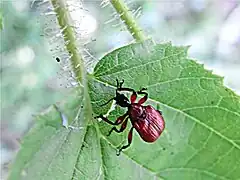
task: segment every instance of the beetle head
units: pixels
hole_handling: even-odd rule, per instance
[[[129,99],[123,94],[120,94],[120,93],[116,91],[116,95],[114,99],[116,102],[116,104],[122,107],[129,107],[130,105]]]
[[[112,101],[113,100],[115,100],[117,105],[121,106],[122,107],[129,107],[130,105],[129,99],[123,94],[119,93],[116,89],[116,96],[110,99],[105,103],[100,106],[102,106],[106,105]]]
[[[116,79],[117,83],[116,96],[112,98],[105,103],[100,106],[103,106],[107,104],[113,100],[115,100],[117,105],[121,106],[122,107],[129,107],[130,105],[129,99],[123,94],[119,93],[118,90],[121,89],[124,82],[124,80],[123,80],[119,82],[118,79]]]

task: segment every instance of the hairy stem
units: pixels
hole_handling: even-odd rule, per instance
[[[137,24],[131,12],[128,8],[124,3],[123,0],[111,0],[111,2],[113,6],[116,10],[127,27],[129,31],[132,35],[136,41],[144,41],[146,38],[143,32],[139,26]]]
[[[58,23],[63,31],[64,41],[65,39],[65,45],[67,50],[71,56],[70,60],[71,60],[72,69],[75,74],[76,78],[79,83],[83,83],[84,70],[84,66],[83,59],[81,56],[79,51],[78,51],[75,34],[72,27],[72,20],[68,11],[65,0],[51,0],[51,2],[54,8],[58,22]]]

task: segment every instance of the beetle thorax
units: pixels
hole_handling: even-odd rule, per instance
[[[129,109],[129,115],[131,119],[135,120],[142,119],[144,114],[144,108],[143,106],[136,103],[136,104],[134,103],[133,105],[132,103]]]

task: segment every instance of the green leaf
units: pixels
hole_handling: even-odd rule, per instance
[[[14,179],[12,180],[21,179],[29,180],[36,179],[56,179],[63,180],[67,179],[72,176],[76,162],[78,156],[82,146],[84,136],[86,132],[86,122],[87,122],[83,116],[83,111],[81,108],[81,104],[83,104],[83,93],[79,90],[77,91],[72,91],[73,95],[69,97],[68,101],[63,103],[64,114],[69,118],[71,124],[76,126],[77,123],[79,127],[84,127],[80,130],[73,130],[62,127],[61,117],[59,113],[53,106],[48,109],[44,114],[40,115],[36,118],[35,124],[28,134],[22,142],[22,147],[18,154],[15,162],[10,174],[9,179]]]
[[[187,53],[188,47],[174,47],[170,44],[164,44],[153,46],[150,44],[137,44],[121,48],[114,51],[103,58],[96,66],[94,70],[94,74],[95,82],[90,82],[90,89],[95,92],[102,91],[111,93],[114,97],[114,91],[109,89],[114,88],[116,78],[125,80],[124,86],[137,89],[144,87],[148,88],[149,96],[149,103],[156,107],[159,103],[166,122],[166,128],[161,136],[155,143],[149,144],[143,142],[135,132],[133,145],[125,153],[131,160],[147,169],[158,177],[165,179],[205,179],[235,179],[240,178],[240,98],[230,90],[223,86],[222,78],[217,76],[206,70],[199,64],[192,60],[187,58]],[[110,143],[117,146],[121,144],[124,139],[115,134],[115,135],[106,138]],[[107,101],[107,99],[97,95],[91,96],[93,105],[103,101]],[[105,136],[109,128],[105,124],[100,128]],[[104,88],[104,84],[109,85]]]
[[[240,98],[230,90],[223,86],[222,79],[208,71],[194,61],[187,58],[187,47],[175,47],[170,44],[153,45],[149,42],[142,44],[133,44],[116,50],[103,57],[96,66],[93,74],[87,76],[89,92],[73,94],[61,108],[71,121],[78,116],[78,123],[83,129],[75,131],[61,127],[61,120],[58,112],[53,108],[43,115],[39,116],[34,127],[23,140],[22,147],[13,166],[9,179],[101,179],[127,180],[132,179],[166,179],[171,180],[178,179],[190,180],[194,179],[215,180],[238,180],[240,175]],[[92,109],[94,114],[107,113],[112,103],[102,107],[99,106],[115,95],[115,78],[126,80],[124,86],[138,90],[143,87],[148,88],[149,98],[146,103],[156,107],[160,105],[166,123],[166,127],[159,139],[153,143],[145,143],[135,130],[131,147],[116,157],[116,147],[126,144],[127,134],[130,127],[130,121],[127,129],[123,134],[112,133],[110,137],[106,136],[111,127],[103,122],[98,122],[91,117]],[[109,113],[109,119],[113,121],[127,110],[123,108],[117,107]],[[89,103],[88,94],[91,99],[91,107]],[[83,104],[83,108],[79,107]]]
[[[1,10],[0,11],[0,30],[4,29],[3,28],[3,18]]]

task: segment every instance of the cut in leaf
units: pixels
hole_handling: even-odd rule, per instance
[[[52,108],[49,112],[39,116],[34,127],[24,139],[9,179],[70,179],[84,179],[88,180],[97,179],[112,179],[116,180],[143,179],[190,180],[194,179],[215,180],[238,180],[240,175],[240,98],[230,90],[223,86],[222,78],[212,74],[194,61],[187,58],[187,47],[175,47],[170,44],[153,45],[147,42],[143,44],[133,44],[116,50],[103,57],[96,66],[92,75],[88,75],[88,91],[73,99],[69,99],[62,110],[70,120],[77,116],[79,109],[78,124],[84,128],[76,132],[62,127],[61,120],[58,112]],[[93,121],[92,112],[96,115],[109,113],[109,119],[113,121],[128,109],[117,107],[112,111],[108,113],[111,103],[103,107],[99,106],[115,96],[116,78],[125,80],[124,86],[138,90],[144,87],[148,88],[149,98],[145,104],[150,104],[154,107],[160,106],[165,122],[166,127],[159,139],[153,143],[145,143],[135,130],[132,145],[119,156],[116,156],[116,148],[126,144],[128,130],[132,127],[130,121],[124,133],[118,134],[113,132],[110,136],[106,136],[111,127],[104,122]],[[90,96],[92,108],[89,101],[87,94]],[[79,108],[83,103],[83,109]]]

